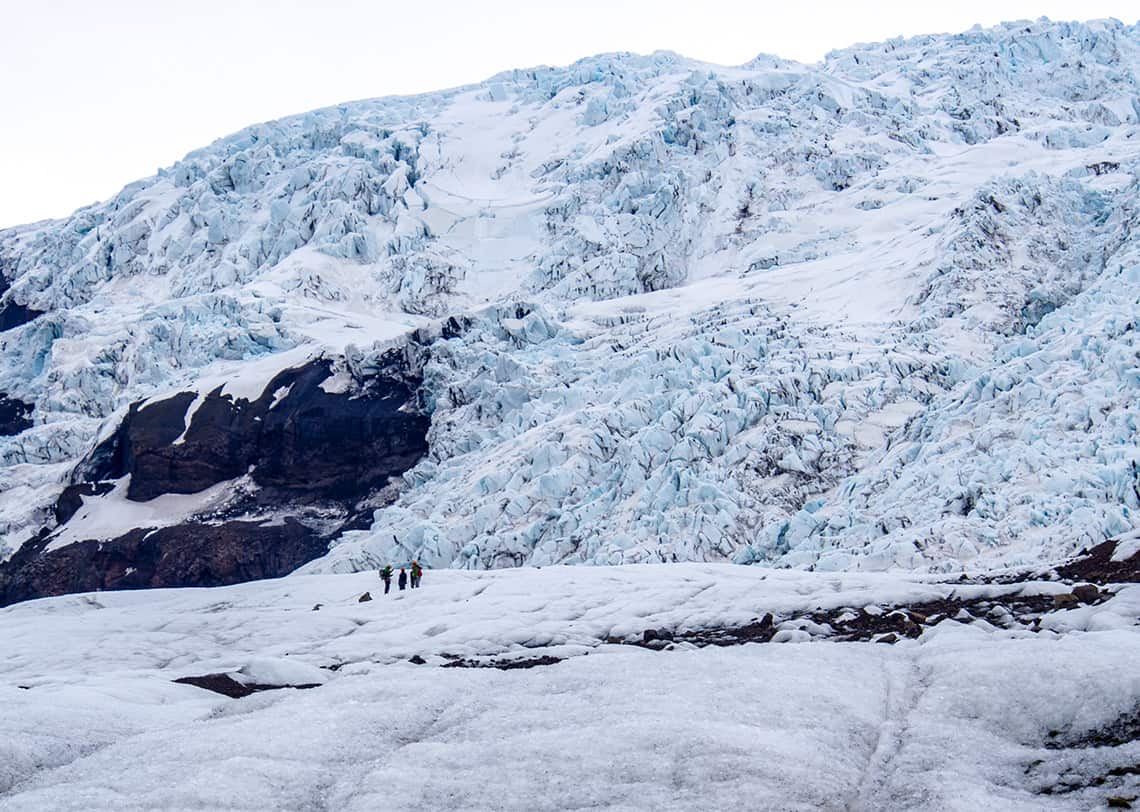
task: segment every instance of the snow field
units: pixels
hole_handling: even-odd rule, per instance
[[[603,642],[647,629],[744,624],[759,613],[911,603],[959,591],[990,595],[1013,589],[1063,592],[1060,584],[956,585],[887,574],[763,572],[759,568],[684,564],[481,572],[427,571],[424,589],[384,595],[375,574],[298,576],[219,589],[102,593],[34,601],[0,611],[0,748],[0,809],[561,809],[597,806],[620,809],[978,809],[1085,809],[1120,787],[1115,784],[1041,796],[1066,776],[1092,779],[1135,760],[1138,745],[1048,750],[1051,731],[1067,741],[1104,728],[1140,704],[1138,615],[1140,590],[1130,586],[1106,603],[1047,615],[1057,630],[1036,634],[945,620],[915,641],[884,644],[815,642],[657,651]],[[178,677],[241,670],[256,683],[325,682],[317,689],[269,691],[235,701],[170,680]],[[568,658],[554,665],[520,670],[440,668],[447,655],[499,660],[545,654]],[[408,663],[418,653],[428,665]]]

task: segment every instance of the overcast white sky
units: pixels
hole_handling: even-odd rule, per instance
[[[719,64],[739,64],[763,52],[812,63],[829,50],[899,35],[965,30],[974,24],[1048,16],[1055,20],[1115,17],[1131,24],[1139,16],[1137,0],[1014,0],[862,3],[825,0],[655,0],[579,0],[573,3],[440,0],[389,2],[385,0],[327,0],[323,2],[218,0],[4,0],[0,34],[0,227],[68,214],[77,207],[111,196],[128,182],[150,175],[194,149],[249,124],[354,99],[434,90],[479,81],[501,70],[544,64],[561,65],[598,52],[668,50]]]

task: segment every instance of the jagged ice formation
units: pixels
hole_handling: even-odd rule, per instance
[[[233,400],[256,401],[277,373],[324,357],[332,366],[329,389],[350,392],[382,358],[401,353],[430,420],[427,455],[386,489],[310,568],[342,571],[415,556],[434,567],[725,559],[827,569],[956,568],[976,560],[1023,563],[1057,556],[1137,527],[1140,453],[1136,446],[1140,248],[1133,236],[1140,213],[1140,28],[1110,21],[1066,24],[1041,21],[848,48],[810,67],[763,56],[741,67],[710,66],[670,54],[597,56],[568,67],[509,72],[474,86],[424,96],[357,102],[247,128],[68,218],[0,231],[0,396],[22,406],[17,431],[0,438],[0,556],[7,557],[39,531],[61,534],[52,509],[82,459],[119,426],[131,404],[181,396],[190,430],[195,402],[224,383]],[[84,500],[112,511],[122,489]]]

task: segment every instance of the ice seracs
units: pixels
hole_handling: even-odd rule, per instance
[[[711,66],[671,54],[597,56],[569,67],[507,72],[482,84],[424,96],[352,103],[255,126],[221,140],[71,218],[0,232],[0,302],[35,315],[1,333],[0,395],[32,406],[34,426],[0,439],[3,556],[54,524],[52,509],[74,467],[134,404],[183,393],[191,402],[256,362],[258,382],[319,354],[364,366],[398,347],[423,376],[422,401],[430,411],[429,453],[379,500],[371,517],[336,537],[320,569],[343,571],[407,554],[435,565],[480,568],[526,563],[727,560],[834,569],[954,569],[976,559],[1016,564],[1064,554],[1136,527],[1135,366],[1140,30],[1110,20],[1074,24],[1039,21],[848,48],[811,67],[764,57],[738,67]]]

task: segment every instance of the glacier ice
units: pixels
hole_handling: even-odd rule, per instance
[[[909,567],[951,569],[982,557],[1014,564],[1063,553],[1135,528],[1140,502],[1136,422],[1140,174],[1140,28],[1107,21],[1076,24],[1041,21],[853,47],[810,67],[766,57],[738,67],[711,66],[671,54],[594,56],[569,67],[510,71],[481,84],[434,94],[351,103],[254,126],[221,140],[65,219],[0,231],[0,301],[43,314],[0,333],[0,393],[34,405],[34,427],[0,439],[0,559],[50,521],[50,507],[74,465],[135,401],[242,377],[254,364],[288,368],[300,354],[327,352],[363,366],[401,345],[424,374],[423,397],[433,410],[429,457],[403,477],[395,502],[376,511],[370,529],[349,532],[313,569],[348,570],[403,556],[456,567],[722,559],[828,569]]]

